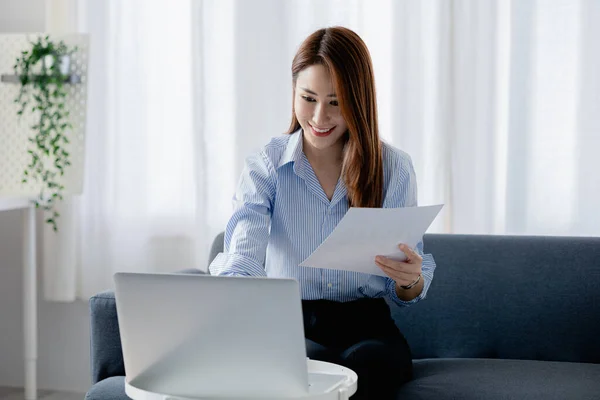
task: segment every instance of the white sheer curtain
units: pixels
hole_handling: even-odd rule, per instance
[[[82,293],[86,296],[102,288],[112,286],[112,274],[117,271],[149,271],[162,272],[198,266],[202,248],[197,240],[197,182],[196,151],[192,125],[192,75],[190,1],[92,1],[88,3],[88,24],[93,50],[91,54],[86,185],[81,208],[81,239]]]
[[[537,1],[461,0],[282,1],[272,0],[250,1],[204,1],[202,19],[198,19],[195,54],[203,54],[207,72],[204,76],[206,98],[223,100],[218,106],[214,101],[203,102],[204,123],[218,127],[220,146],[213,137],[204,137],[218,149],[228,149],[228,161],[212,173],[227,172],[227,183],[213,200],[227,198],[244,155],[287,127],[291,101],[289,67],[299,43],[316,28],[340,24],[359,32],[371,50],[376,76],[382,137],[410,153],[417,171],[421,204],[446,203],[446,208],[431,228],[432,232],[520,234],[600,235],[600,213],[595,209],[600,200],[600,161],[593,155],[600,147],[600,108],[598,27],[592,22],[600,20],[600,3],[593,0],[541,0]],[[224,127],[217,113],[224,108],[234,116]],[[213,216],[222,219],[229,211],[228,204]],[[222,81],[231,85],[225,93],[220,90]]]
[[[192,30],[190,1],[93,1],[77,2],[80,30],[90,33],[90,52],[85,184],[84,194],[63,211],[65,221],[76,219],[73,230],[69,225],[62,226],[58,237],[46,232],[44,265],[46,297],[57,300],[69,300],[76,297],[85,298],[113,286],[113,274],[118,271],[145,271],[164,272],[203,266],[207,255],[201,231],[202,223],[198,202],[200,166],[196,165],[199,153],[193,127]],[[73,285],[61,285],[66,276],[75,277]]]
[[[287,129],[291,110],[290,63],[299,44],[309,33],[324,26],[345,25],[361,35],[371,50],[376,76],[382,138],[411,153],[417,171],[420,204],[446,203],[430,232],[584,235],[600,235],[600,159],[596,154],[600,146],[600,28],[593,23],[600,20],[600,3],[593,0],[427,0],[415,1],[375,0],[299,0],[109,1],[91,0],[78,11],[91,39],[87,169],[84,195],[70,208],[76,229],[62,232],[66,249],[75,255],[45,278],[58,289],[46,294],[51,299],[85,298],[112,285],[112,274],[117,271],[170,271],[189,267],[206,268],[207,249],[214,235],[223,229],[231,211],[231,197],[246,155]],[[58,283],[66,275],[78,277],[73,286],[61,287]]]

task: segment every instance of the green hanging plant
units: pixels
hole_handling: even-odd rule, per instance
[[[47,216],[45,221],[57,231],[57,219],[60,215],[54,208],[57,201],[62,201],[64,188],[57,178],[64,175],[65,168],[71,165],[69,152],[67,148],[69,141],[66,131],[72,129],[66,104],[67,91],[64,83],[68,80],[70,57],[78,48],[70,48],[62,41],[56,43],[47,36],[36,39],[29,50],[22,51],[14,66],[14,72],[18,76],[21,86],[17,97],[14,101],[19,105],[17,115],[21,117],[30,110],[36,122],[30,126],[32,134],[28,139],[30,143],[28,153],[32,159],[23,172],[22,182],[26,183],[32,180],[41,184],[40,191],[35,203],[36,208],[43,208]]]

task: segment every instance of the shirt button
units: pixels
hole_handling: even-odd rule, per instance
[[[328,283],[327,286],[329,288],[331,288],[333,286],[332,283]]]

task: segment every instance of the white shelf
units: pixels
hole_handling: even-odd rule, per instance
[[[19,84],[21,82],[19,76],[15,74],[2,74],[0,77],[0,82],[7,83]],[[71,74],[64,77],[64,82],[70,84],[76,84],[81,83],[81,76],[76,74]],[[44,75],[30,75],[30,79],[35,81]]]
[[[17,197],[13,198],[0,198],[0,211],[4,211],[11,210],[27,208],[30,204],[30,200],[26,198],[20,198]]]

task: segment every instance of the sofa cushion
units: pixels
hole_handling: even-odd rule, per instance
[[[85,400],[131,400],[125,393],[125,376],[114,376],[100,381],[92,386],[85,396]]]
[[[454,399],[468,400],[473,399],[499,400],[516,399],[532,400],[573,399],[585,400],[597,399],[600,392],[600,364],[497,359],[425,359],[414,361],[414,379],[399,390],[397,398],[402,400],[423,399],[447,400]]]

